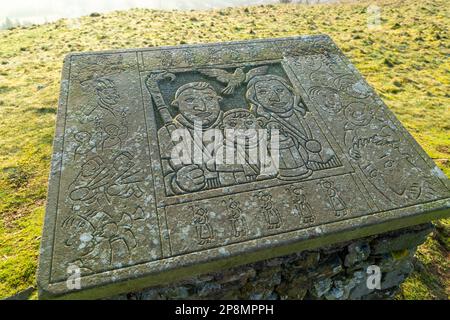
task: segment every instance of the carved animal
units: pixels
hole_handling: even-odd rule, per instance
[[[234,92],[235,88],[239,87],[243,83],[245,79],[245,74],[242,68],[237,68],[234,73],[230,73],[224,70],[220,69],[203,69],[199,70],[199,72],[210,77],[216,78],[220,82],[226,84],[226,87],[221,92],[226,95],[230,95]]]
[[[234,90],[241,85],[248,82],[251,78],[257,75],[261,75],[266,73],[268,69],[268,66],[262,66],[251,69],[246,73],[240,68],[235,69],[234,73],[228,72],[222,69],[199,69],[198,71],[203,74],[210,77],[214,78],[220,82],[226,84],[226,86],[221,92],[226,95],[230,95],[233,94]]]

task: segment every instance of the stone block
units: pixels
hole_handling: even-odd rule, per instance
[[[449,181],[430,159],[328,36],[319,35],[235,42],[69,54],[64,62],[38,276],[39,298],[100,298],[157,286],[164,287],[183,280],[205,286],[196,294],[206,297],[219,290],[211,278],[194,277],[264,260],[265,264],[254,264],[253,269],[259,274],[267,268],[284,268],[279,258],[293,253],[329,246],[426,222],[449,215],[450,200]],[[351,245],[347,254],[338,250],[341,256],[318,267],[312,274],[332,276],[342,272],[344,267],[364,261],[368,248]],[[410,248],[427,236],[425,231],[404,235],[402,239],[385,239],[371,244],[371,252],[378,254]],[[275,287],[281,284],[281,270],[272,275],[276,280],[251,290],[249,298],[277,298]],[[337,298],[348,297],[346,281],[334,283],[331,295]],[[160,292],[163,298],[182,298],[193,293],[179,288],[174,292]],[[310,270],[321,257],[312,255],[296,266]]]

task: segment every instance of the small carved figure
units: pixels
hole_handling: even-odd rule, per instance
[[[394,144],[373,144],[373,138],[366,143],[360,143],[357,149],[360,156],[358,163],[364,174],[372,185],[376,188],[388,199],[395,204],[413,203],[420,199],[427,200],[435,199],[435,190],[433,185],[425,176],[414,164],[410,159],[410,155],[401,152],[398,145]]]
[[[312,87],[308,93],[312,101],[316,103],[321,108],[325,111],[331,114],[338,114],[343,109],[343,105],[339,94],[337,90],[330,87],[326,87]]]
[[[77,143],[77,144],[74,151],[74,159],[78,156],[82,156],[86,155],[90,152],[96,148],[96,143],[95,139],[92,139],[92,134],[86,131],[79,131],[74,134],[74,138]]]
[[[263,202],[261,208],[263,212],[265,220],[267,224],[268,229],[277,229],[281,227],[282,219],[281,215],[278,209],[274,207],[272,199],[272,195],[271,195],[267,192],[263,191],[259,191],[256,195],[256,196],[259,200]]]
[[[345,202],[340,195],[339,195],[337,190],[334,185],[334,182],[325,180],[320,180],[320,184],[324,190],[325,190],[329,200],[329,202],[331,206],[335,213],[336,217],[342,217],[346,216],[349,212],[349,210]]]
[[[194,216],[193,219],[193,223],[196,228],[197,237],[199,245],[205,245],[211,243],[214,239],[214,232],[212,227],[209,221],[208,212],[206,209],[197,207],[191,207]]]
[[[237,238],[243,236],[247,235],[247,225],[245,217],[242,212],[239,202],[232,199],[227,203],[226,199],[221,202],[226,206],[228,214],[228,218],[232,226],[233,236]]]
[[[103,131],[104,129],[104,138],[102,144],[102,149],[110,149],[116,147],[120,149],[122,145],[125,140],[128,133],[128,130],[126,122],[126,114],[122,113],[121,121],[118,124],[114,123],[110,123],[104,126]]]
[[[344,112],[345,117],[349,121],[345,125],[344,129],[347,131],[356,129],[359,127],[363,127],[369,124],[373,118],[375,113],[375,109],[369,104],[361,102],[353,102],[346,106]]]
[[[222,124],[219,128],[224,131],[224,142],[216,152],[216,159],[222,159],[227,160],[229,150],[233,151],[234,159],[233,164],[228,161],[224,161],[215,165],[219,175],[221,186],[225,186],[254,181],[261,179],[269,178],[270,177],[262,174],[262,166],[259,148],[266,145],[261,145],[257,130],[261,128],[259,119],[257,119],[253,113],[246,109],[233,109],[224,113]],[[229,129],[232,133],[231,138],[227,134]]]
[[[311,207],[306,198],[305,193],[302,187],[296,187],[291,185],[287,189],[293,195],[294,203],[294,209],[292,213],[300,218],[300,223],[305,224],[313,223],[315,220],[315,216]]]
[[[118,92],[115,84],[113,80],[106,78],[98,78],[93,80],[93,85],[97,98],[97,100],[94,107],[92,107],[88,110],[85,111],[85,115],[89,115],[98,108],[108,111],[112,116],[116,116],[117,109],[119,105],[119,100],[120,96]]]
[[[123,111],[119,122],[118,118],[108,117],[111,119],[106,119],[97,115],[93,120],[91,120],[94,125],[95,131],[91,133],[87,131],[79,131],[74,134],[74,139],[76,142],[76,146],[74,150],[74,160],[79,156],[85,156],[96,151],[102,151],[108,149],[121,149],[122,146],[128,134],[128,129],[126,119],[126,113]]]

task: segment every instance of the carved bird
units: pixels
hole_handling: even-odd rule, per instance
[[[245,73],[242,68],[235,69],[234,73],[228,72],[222,69],[199,69],[198,71],[203,74],[207,76],[212,77],[222,83],[226,84],[226,87],[222,90],[222,94],[229,95],[233,94],[234,90],[238,87],[244,83],[248,82],[254,76],[266,73],[268,68],[267,66],[260,67],[254,68]]]
[[[234,92],[234,90],[244,82],[245,78],[245,74],[242,68],[237,68],[234,73],[230,73],[222,69],[200,69],[199,72],[207,76],[215,78],[220,82],[226,84],[226,87],[222,91],[223,94],[230,95]]]

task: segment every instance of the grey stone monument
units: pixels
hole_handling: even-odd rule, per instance
[[[364,278],[368,256],[404,250],[419,244],[430,231],[427,222],[448,215],[450,206],[449,181],[400,123],[329,37],[323,35],[212,44],[70,54],[64,62],[47,206],[38,273],[40,298],[88,298],[123,297],[125,293],[136,292],[149,298],[223,297],[272,298],[302,298],[300,286],[292,287],[298,279],[315,278],[310,285],[315,297],[354,298],[362,297],[363,286],[333,278],[338,270],[360,266],[359,276]],[[278,133],[279,168],[272,174],[263,174],[263,163],[246,161],[234,164],[202,162],[187,164],[173,162],[174,132],[182,128],[191,137],[210,129],[221,132],[230,129],[255,129]],[[264,278],[265,271],[273,289],[255,288]],[[197,149],[206,149],[201,139]],[[332,253],[342,249],[345,256]],[[392,275],[382,278],[387,283]],[[235,284],[227,289],[227,281]]]

